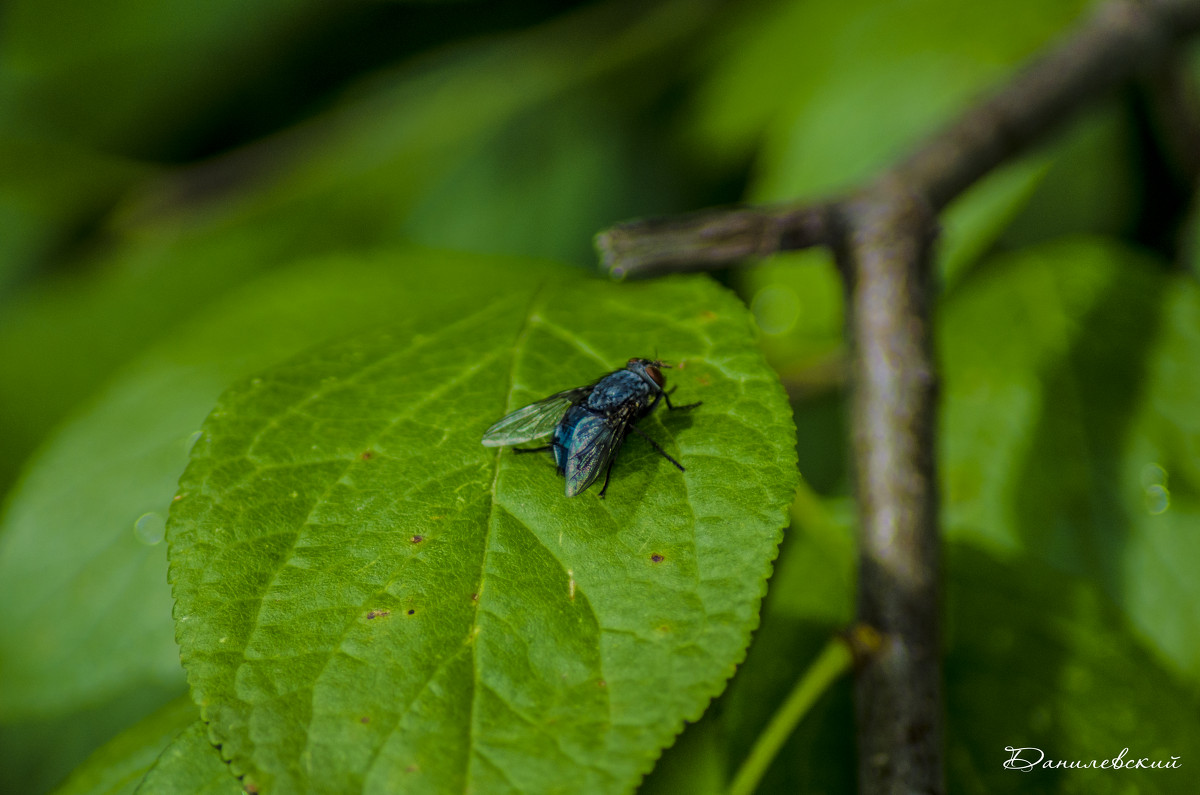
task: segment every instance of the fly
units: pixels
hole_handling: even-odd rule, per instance
[[[560,392],[508,414],[485,431],[481,443],[488,447],[511,446],[549,437],[550,444],[535,448],[514,448],[517,453],[549,451],[553,453],[559,474],[565,477],[565,492],[568,497],[577,495],[593,484],[603,471],[604,481],[599,496],[604,498],[615,457],[630,430],[646,439],[654,449],[682,472],[685,468],[635,425],[638,421],[649,414],[664,400],[669,410],[695,408],[700,402],[675,407],[671,402],[661,369],[671,367],[663,361],[634,358],[629,360],[625,368],[609,373],[590,385]]]

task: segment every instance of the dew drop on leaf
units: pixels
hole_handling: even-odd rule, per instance
[[[134,524],[135,536],[143,543],[151,546],[161,543],[165,536],[166,521],[158,512],[148,512],[139,517]]]

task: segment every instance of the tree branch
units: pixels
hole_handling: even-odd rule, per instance
[[[1095,98],[1164,63],[1174,46],[1200,29],[1200,0],[1119,0],[1102,7],[1074,33],[862,190],[833,202],[757,208],[717,209],[677,217],[626,222],[596,237],[604,267],[615,275],[715,268],[778,251],[823,244],[833,249],[846,281],[850,305],[849,332],[853,342],[853,426],[856,483],[859,506],[859,621],[882,632],[882,650],[861,667],[855,684],[860,790],[865,793],[944,793],[939,612],[940,565],[934,449],[936,379],[932,356],[930,261],[937,212],[995,166],[1028,148]]]
[[[1172,48],[1200,30],[1200,0],[1120,0],[1104,5],[1071,36],[1017,74],[1006,86],[933,136],[889,172],[913,193],[922,196],[936,212],[994,167],[1028,148],[1095,98],[1156,67],[1171,55]],[[624,222],[598,234],[595,241],[604,268],[615,276],[712,269],[781,251],[836,243],[828,218],[836,203],[796,204],[762,208],[711,209],[684,215]]]
[[[841,207],[848,236],[836,253],[850,285],[850,334],[856,346],[854,361],[853,442],[859,522],[858,621],[881,631],[886,641],[880,653],[861,667],[855,686],[860,791],[864,793],[943,793],[941,675],[939,617],[939,550],[934,442],[936,382],[932,357],[930,256],[936,225],[930,205],[896,181],[887,179]]]
[[[600,254],[602,267],[616,278],[630,273],[677,270],[691,271],[724,267],[731,262],[751,257],[764,257],[779,250],[796,250],[826,243],[830,240],[829,208],[821,204],[795,207],[763,208],[728,208],[709,210],[679,216],[640,220],[617,225],[598,234],[594,242]]]

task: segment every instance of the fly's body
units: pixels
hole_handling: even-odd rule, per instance
[[[485,446],[514,445],[548,437],[551,443],[543,447],[528,449],[517,448],[516,452],[552,451],[560,475],[564,475],[566,496],[574,496],[589,487],[604,471],[605,481],[599,496],[605,495],[613,462],[626,436],[632,431],[647,438],[657,451],[683,472],[685,468],[636,427],[636,423],[655,409],[661,400],[671,409],[689,409],[699,405],[673,406],[665,389],[665,380],[660,368],[670,367],[665,362],[643,359],[629,359],[626,368],[610,373],[591,385],[561,392],[512,412],[491,426],[484,434],[482,442]]]

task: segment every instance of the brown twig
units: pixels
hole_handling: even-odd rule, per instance
[[[1178,43],[1200,30],[1200,0],[1119,0],[1104,6],[1070,36],[861,191],[835,202],[763,208],[716,209],[679,217],[624,223],[596,236],[604,266],[615,275],[716,268],[782,250],[825,244],[833,249],[848,286],[855,391],[852,417],[859,507],[859,622],[882,633],[881,650],[861,666],[856,683],[860,790],[869,793],[942,793],[945,789],[942,759],[939,588],[940,573],[934,445],[936,376],[931,354],[930,249],[936,229],[936,213],[991,169],[1039,141],[1093,99],[1162,64]]]
[[[821,204],[795,207],[763,208],[725,208],[698,212],[679,216],[640,220],[617,225],[598,234],[594,242],[600,254],[602,267],[615,277],[647,271],[685,270],[690,271],[724,267],[731,262],[752,257],[763,257],[780,250],[795,250],[827,243],[830,237],[828,208]]]
[[[853,442],[859,522],[858,621],[881,632],[887,642],[879,653],[859,670],[856,686],[860,792],[943,793],[942,767],[939,564],[934,434],[936,380],[932,357],[930,256],[936,225],[930,205],[895,180],[886,180],[841,206],[847,236],[836,254],[848,278],[850,302],[849,325],[856,353],[853,359]]]

